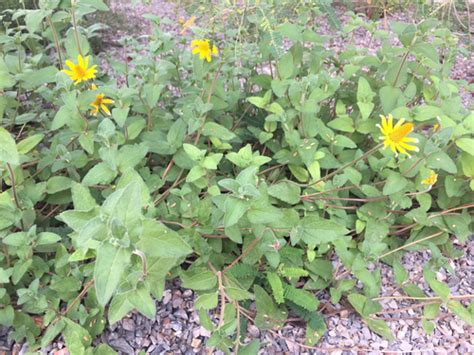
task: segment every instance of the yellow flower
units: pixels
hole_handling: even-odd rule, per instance
[[[193,40],[191,44],[192,52],[192,54],[199,54],[200,60],[202,60],[205,58],[209,63],[211,60],[211,58],[213,54],[218,56],[218,51],[216,46],[214,45],[211,46],[209,43],[209,40],[205,39],[207,40]]]
[[[407,151],[418,151],[418,147],[407,143],[417,143],[418,139],[406,136],[413,131],[413,123],[403,123],[406,121],[404,119],[400,119],[393,127],[393,116],[390,114],[387,119],[384,115],[380,115],[381,121],[381,125],[376,125],[379,127],[382,134],[381,140],[383,140],[384,145],[384,149],[389,146],[396,156],[399,152],[403,154],[410,155]]]
[[[74,82],[75,86],[82,81],[86,81],[92,79],[96,77],[96,65],[89,67],[89,58],[88,56],[84,58],[80,55],[77,56],[78,65],[69,60],[66,60],[66,64],[71,70],[63,70]]]
[[[437,132],[439,130],[440,126],[438,123],[436,124],[434,124],[432,129],[433,133]]]
[[[184,35],[189,28],[193,25],[196,19],[196,16],[191,16],[187,21],[182,24],[182,29],[180,33],[182,35]]]
[[[428,177],[420,182],[425,185],[432,186],[437,182],[438,175],[435,172],[431,170]]]
[[[106,98],[105,99],[105,94],[101,93],[99,93],[98,95],[97,93],[95,100],[90,104],[93,108],[90,112],[95,116],[96,116],[101,108],[105,114],[110,115],[110,111],[106,105],[109,104],[113,104],[114,102],[113,100]],[[97,86],[94,84],[92,84],[91,89],[93,90],[97,90]]]

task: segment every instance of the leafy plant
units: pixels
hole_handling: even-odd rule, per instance
[[[296,315],[307,323],[306,345],[314,345],[326,330],[318,292],[328,291],[334,304],[345,298],[373,331],[391,340],[390,329],[378,315],[386,295],[380,295],[381,263],[392,266],[401,296],[426,302],[422,326],[432,331],[441,304],[469,324],[473,324],[473,307],[462,303],[473,295],[452,295],[448,286],[435,277],[441,267],[451,272],[449,261],[463,255],[454,245],[466,242],[471,234],[474,181],[473,114],[461,105],[459,90],[467,84],[449,79],[457,49],[457,38],[432,18],[417,24],[393,23],[401,46],[382,45],[375,55],[350,46],[338,54],[324,47],[328,39],[310,29],[312,15],[331,10],[328,2],[305,2],[293,9],[289,1],[257,2],[242,7],[237,2],[227,8],[228,22],[212,21],[191,26],[194,38],[209,46],[192,53],[188,39],[161,32],[159,17],[146,15],[156,25],[147,45],[130,38],[127,42],[129,61],[122,63],[103,56],[112,65],[108,72],[91,53],[88,40],[96,29],[80,27],[85,15],[108,9],[103,2],[44,0],[36,10],[17,10],[12,16],[25,22],[11,23],[0,39],[0,116],[2,124],[0,131],[0,325],[12,327],[11,338],[29,343],[31,351],[45,346],[62,334],[70,353],[100,353],[112,350],[103,345],[93,350],[91,343],[108,323],[115,323],[133,309],[152,319],[156,312],[154,299],[161,299],[166,278],[180,277],[183,287],[195,290],[202,324],[213,332],[206,346],[257,352],[260,343],[241,344],[241,320],[247,318],[263,329],[280,328],[287,317]],[[429,294],[411,283],[400,259],[406,251],[429,249],[432,257],[423,268]],[[371,22],[361,23],[355,14],[345,34],[365,25],[376,39],[386,40],[388,36]],[[219,308],[218,319],[211,319],[207,311]],[[200,51],[211,51],[205,60],[200,59]],[[250,302],[256,303],[256,314],[249,309]],[[416,148],[406,151],[406,142]],[[85,71],[95,65],[97,72]],[[222,30],[222,38],[212,35]]]

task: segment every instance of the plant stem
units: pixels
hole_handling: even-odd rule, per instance
[[[261,238],[255,238],[243,252],[229,265],[225,268],[224,267],[223,273],[227,272],[230,268],[231,268],[250,251]]]
[[[400,296],[384,296],[386,297],[381,297],[373,298],[372,301],[391,300],[432,300],[430,301],[438,300],[442,300],[442,298],[437,296],[429,297],[420,297]],[[469,294],[467,295],[453,295],[448,297],[449,300],[461,300],[474,298],[474,294]]]
[[[6,166],[9,172],[11,183],[12,191],[14,200],[16,207],[20,210],[22,210],[18,197],[16,187],[15,178],[13,170],[10,164],[11,163],[6,163]]]
[[[379,259],[381,259],[399,251],[407,248],[414,245],[418,244],[427,240],[432,239],[446,232],[442,231],[441,231],[431,235],[412,242],[404,245],[398,248],[392,250],[380,256]]]
[[[372,154],[380,149],[383,145],[383,143],[381,143],[376,146],[368,151],[358,158],[351,161],[345,164],[331,173],[316,181],[308,184],[296,184],[302,187],[309,187],[325,181],[334,176],[345,169],[349,167],[366,158]]]
[[[71,17],[73,28],[74,37],[75,39],[78,52],[81,56],[83,55],[80,44],[79,35],[77,27],[77,23],[75,15],[75,2],[72,2],[71,15]]]
[[[88,291],[93,285],[95,281],[94,279],[91,279],[84,287],[83,289],[70,304],[62,314],[64,316],[66,316],[69,312],[77,303]]]
[[[397,84],[403,67],[405,64],[408,56],[410,52],[411,47],[409,47],[406,52],[402,60],[397,72],[396,76],[392,85],[394,87],[396,87]]]
[[[48,23],[51,28],[53,36],[54,42],[58,57],[60,69],[62,70],[63,68],[63,63],[61,49],[60,47],[58,35],[52,20],[51,16],[48,16],[47,19]]]
[[[223,62],[221,62],[215,74],[208,92],[207,101],[207,103],[210,103],[212,95],[213,92],[217,81],[217,79],[220,73],[221,67],[222,69]],[[194,144],[198,143],[204,127],[207,115],[207,112],[202,119],[202,121],[195,138],[194,140]]]

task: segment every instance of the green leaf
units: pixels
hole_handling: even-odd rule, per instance
[[[423,316],[427,319],[434,319],[439,315],[440,311],[440,305],[439,303],[436,303],[432,304],[426,304],[423,309]]]
[[[379,303],[373,301],[365,296],[361,294],[355,293],[351,293],[348,297],[348,299],[351,304],[359,314],[363,317],[367,317],[380,311],[381,307]]]
[[[402,94],[401,89],[390,86],[385,86],[380,89],[379,94],[382,106],[384,112],[388,113],[393,111],[397,106],[397,101]]]
[[[134,306],[129,302],[128,297],[128,293],[122,293],[120,294],[116,294],[113,298],[110,304],[108,311],[108,319],[110,324],[113,324],[122,319],[126,315],[133,310]]]
[[[206,122],[203,128],[202,134],[205,136],[214,137],[218,138],[221,140],[228,141],[234,139],[237,135],[225,127],[217,123],[213,122]]]
[[[385,338],[390,341],[392,341],[395,339],[393,335],[391,330],[386,323],[386,322],[380,319],[364,318],[364,320],[368,326],[371,330]]]
[[[302,31],[302,27],[292,23],[287,22],[282,24],[277,27],[277,30],[284,36],[288,38],[293,41],[302,41],[303,39]]]
[[[156,315],[156,307],[155,303],[148,290],[142,285],[137,288],[137,289],[133,291],[128,294],[128,300],[139,312],[145,316],[150,319],[154,319]]]
[[[350,133],[354,132],[354,124],[352,118],[348,116],[342,116],[328,122],[328,127],[341,131]]]
[[[284,291],[283,284],[280,278],[276,273],[272,272],[268,272],[267,275],[267,279],[271,287],[273,296],[278,304],[280,304],[284,302]]]
[[[294,68],[293,56],[291,52],[288,52],[282,56],[279,61],[277,65],[279,75],[281,79],[288,79],[292,76]]]
[[[193,252],[192,248],[185,242],[179,234],[163,225],[157,221],[146,219],[142,225],[143,230],[139,240],[136,245],[142,251],[149,257],[157,257],[178,258],[186,256]]]
[[[441,282],[436,279],[436,274],[432,271],[425,267],[423,271],[423,275],[425,280],[433,291],[446,302],[448,301],[450,293],[450,289],[447,284]]]
[[[89,186],[99,184],[107,184],[113,181],[117,175],[117,172],[112,169],[108,164],[104,162],[100,162],[92,167],[83,178],[82,182],[85,186]]]
[[[32,150],[43,140],[44,136],[44,134],[35,134],[33,135],[28,137],[19,142],[17,145],[18,152],[21,154],[26,154]]]
[[[462,150],[466,152],[472,156],[474,156],[474,139],[470,138],[460,138],[455,141],[456,145]]]
[[[4,128],[0,126],[0,163],[8,163],[14,165],[19,165],[19,155],[17,149],[16,144],[10,133]]]
[[[265,107],[269,102],[271,98],[271,90],[267,91],[263,97],[257,96],[248,97],[247,100],[252,104],[259,108],[265,108]]]
[[[260,347],[260,341],[258,340],[252,340],[251,342],[245,345],[239,347],[237,355],[257,355],[259,351]]]
[[[0,325],[8,327],[12,326],[15,317],[15,313],[13,307],[10,305],[8,305],[3,308],[0,308]]]
[[[63,176],[53,176],[47,181],[46,190],[48,194],[53,194],[61,191],[68,190],[71,188],[73,182],[70,178]]]
[[[224,213],[225,211],[224,220],[224,227],[227,228],[232,226],[238,223],[250,206],[248,202],[244,200],[232,197],[228,197],[224,204]]]
[[[214,292],[201,294],[196,300],[194,304],[194,307],[199,310],[200,309],[208,310],[216,308],[218,304],[218,292],[216,291]]]
[[[405,188],[409,181],[398,173],[391,173],[388,177],[385,184],[383,188],[383,194],[386,195],[391,195],[401,191]]]
[[[117,107],[112,110],[112,117],[116,122],[119,127],[123,127],[128,117],[128,112],[129,114],[130,109],[129,107],[125,107],[121,108]]]
[[[203,159],[207,151],[199,149],[193,145],[185,143],[184,145],[183,143],[183,148],[187,155],[194,161],[199,161]]]
[[[121,148],[118,153],[118,167],[121,172],[125,171],[129,168],[133,168],[141,162],[148,152],[148,148],[146,144],[142,143],[143,144],[126,145]]]
[[[230,286],[226,286],[225,289],[227,295],[232,299],[236,301],[241,301],[250,299],[254,299],[254,295],[247,291],[241,288]]]
[[[5,89],[11,87],[17,82],[9,72],[8,68],[4,61],[3,57],[0,57],[0,89]],[[1,115],[0,117],[0,123],[1,121]]]
[[[66,325],[66,323],[63,319],[59,319],[58,321],[49,326],[44,334],[41,339],[41,348],[45,348],[46,347],[61,333],[62,333]]]
[[[301,307],[310,312],[315,312],[319,305],[319,300],[315,296],[315,295],[303,289],[299,289],[290,285],[285,284],[285,290],[284,295],[285,299],[289,300]]]
[[[132,182],[124,188],[117,190],[110,195],[103,204],[101,208],[102,215],[109,216],[121,222],[127,229],[129,234],[140,231],[141,221],[143,219],[141,201],[140,185],[136,182]]]
[[[292,244],[295,244],[297,240],[302,240],[310,245],[317,245],[331,242],[347,234],[348,230],[340,224],[320,217],[316,215],[308,215],[301,220],[298,226],[291,231],[291,236]]]
[[[362,102],[358,102],[357,104],[361,113],[363,120],[368,119],[375,106],[374,104],[370,102],[368,103]]]
[[[272,299],[265,291],[263,288],[257,285],[254,285],[255,300],[257,309],[257,315],[255,319],[255,325],[261,329],[272,329],[283,325],[283,321],[286,320],[287,312],[281,309],[277,308]]]
[[[100,344],[94,348],[94,355],[117,355],[117,352],[107,344],[102,343]]]
[[[97,206],[97,202],[92,196],[89,189],[83,185],[75,182],[73,182],[71,189],[74,206],[74,210],[85,211],[89,211]]]
[[[202,167],[198,165],[196,165],[190,170],[186,178],[186,181],[189,182],[195,182],[206,174],[206,170]]]
[[[344,148],[356,148],[357,146],[351,139],[343,135],[336,135],[334,138],[333,142],[335,146],[341,147]]]
[[[327,330],[327,327],[323,316],[317,313],[312,313],[307,323],[306,330],[306,337],[305,344],[309,346],[313,346],[317,343]]]
[[[439,107],[427,105],[423,105],[416,107],[414,110],[414,115],[415,113],[414,119],[421,122],[425,121],[430,120],[439,116],[443,115],[443,112]]]
[[[371,88],[371,87],[368,81],[363,77],[359,77],[357,93],[357,101],[359,102],[366,103],[370,103],[375,95]]]
[[[288,166],[291,172],[296,178],[297,180],[301,182],[305,182],[308,180],[309,176],[308,171],[304,168],[303,167],[291,164],[288,165]]]
[[[277,184],[271,185],[268,189],[268,194],[280,200],[292,205],[296,204],[300,202],[300,198],[301,190],[297,185],[286,182],[281,182]]]
[[[459,302],[454,300],[450,300],[447,304],[449,310],[458,316],[458,317],[469,325],[474,327],[474,314],[467,309]]]
[[[424,330],[428,335],[432,333],[434,331],[435,327],[435,326],[434,322],[423,319],[422,320],[422,326]]]
[[[63,318],[66,324],[63,334],[66,346],[70,354],[85,354],[85,349],[90,346],[92,339],[89,333],[83,327],[78,324],[67,318]]]
[[[395,282],[399,285],[403,284],[407,279],[408,281],[408,273],[401,263],[399,259],[395,259],[393,263],[393,268],[395,280]]]
[[[429,168],[437,170],[441,169],[451,174],[455,174],[457,173],[457,169],[456,165],[453,161],[446,153],[442,151],[438,151],[428,156],[427,160],[427,164]]]
[[[58,234],[50,232],[42,232],[38,234],[36,244],[39,245],[44,245],[53,244],[61,240],[61,236],[58,235]]]
[[[24,86],[28,89],[32,89],[41,85],[48,83],[52,83],[56,81],[56,74],[58,73],[58,69],[53,66],[46,67],[30,72],[25,72],[17,77],[22,81]]]
[[[25,22],[27,29],[30,33],[33,33],[39,30],[41,24],[44,19],[50,12],[43,9],[40,9],[36,10],[27,10],[26,9],[27,13],[25,17]]]
[[[214,288],[217,284],[217,278],[215,274],[209,270],[205,268],[199,268],[197,267],[181,273],[181,277],[183,284],[181,285],[185,288],[189,288],[195,290],[208,290]]]
[[[121,247],[117,247],[105,241],[97,250],[97,257],[94,270],[95,286],[97,298],[99,302],[102,306],[105,306],[116,291],[122,277],[123,273],[130,263],[131,252],[126,249]]]

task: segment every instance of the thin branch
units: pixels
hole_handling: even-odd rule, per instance
[[[229,265],[225,268],[224,267],[223,273],[227,272],[230,268],[231,268],[241,259],[250,252],[250,251],[261,238],[255,238],[243,252]]]
[[[392,250],[380,256],[379,259],[381,259],[399,251],[407,248],[425,241],[431,239],[432,239],[446,232],[442,231],[440,231],[438,232],[428,236],[414,241],[410,243],[404,245],[398,248]]]
[[[77,303],[78,302],[79,302],[93,285],[95,281],[96,280],[92,279],[88,282],[87,282],[83,289],[69,305],[66,309],[62,314],[62,316],[66,316]]]
[[[442,301],[443,299],[442,298],[437,296],[429,297],[421,297],[401,296],[383,296],[381,297],[373,298],[372,301],[393,300],[418,300],[431,301],[438,300]],[[449,300],[459,300],[470,299],[474,298],[474,294],[470,294],[466,295],[453,295],[448,297]]]

